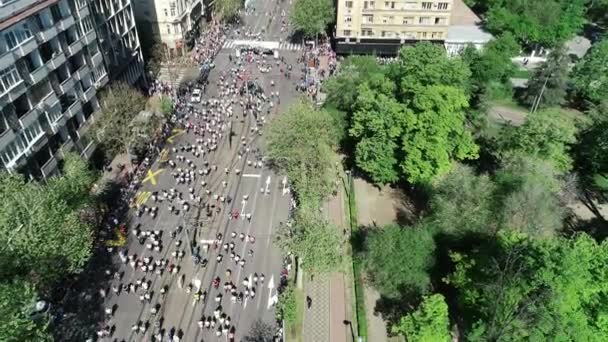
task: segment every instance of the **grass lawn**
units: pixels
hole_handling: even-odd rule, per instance
[[[526,69],[518,69],[520,68],[516,69],[513,76],[511,77],[515,78],[528,79],[530,78],[530,72]]]
[[[354,285],[354,294],[355,298],[353,305],[357,321],[356,323],[357,335],[361,337],[365,340],[367,339],[367,323],[364,296],[364,291],[362,279],[362,269],[361,260],[355,256],[352,256],[352,265]],[[351,236],[356,233],[359,228],[357,221],[357,212],[355,195],[354,182],[352,181],[352,177],[348,177],[347,205],[349,222],[351,231]]]

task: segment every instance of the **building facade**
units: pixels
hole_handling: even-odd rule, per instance
[[[342,0],[337,0],[337,13],[335,37],[336,51],[341,54],[354,53],[374,53],[380,55],[395,55],[402,44],[424,40],[442,42],[446,39],[454,0],[402,0],[398,1]]]
[[[135,23],[135,19],[132,6],[131,0],[91,0],[91,7],[95,24],[98,41],[110,79],[124,82],[135,86],[146,87],[146,82],[144,70],[144,62],[139,38]]]
[[[204,13],[204,4],[202,0],[136,0],[135,13],[136,19],[141,33],[151,35],[146,38],[150,41],[159,40],[165,50],[167,58],[170,58],[183,55],[187,47],[195,36]]]
[[[98,112],[99,104],[96,94],[98,89],[107,83],[109,79],[98,44],[94,23],[86,0],[0,0],[0,168],[12,172],[19,171],[33,178],[42,179],[56,172],[58,160],[68,151],[75,151],[88,158],[96,147],[86,134],[94,115]]]

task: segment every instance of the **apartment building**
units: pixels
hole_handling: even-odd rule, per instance
[[[58,161],[66,151],[75,151],[88,158],[94,150],[94,144],[85,134],[90,126],[92,118],[99,108],[96,90],[106,84],[109,79],[97,41],[95,28],[86,0],[0,0],[0,168],[13,172],[18,171],[38,180],[56,172]]]
[[[335,37],[336,51],[341,54],[354,53],[375,53],[381,55],[394,55],[402,44],[424,40],[442,42],[446,39],[454,0],[393,0],[389,1],[379,0],[337,0],[337,13]]]
[[[110,79],[120,81],[143,88],[146,84],[144,69],[144,62],[134,16],[131,0],[91,0],[92,15],[96,26],[96,31],[99,44]]]
[[[204,14],[204,4],[202,0],[136,0],[135,13],[136,19],[141,33],[150,35],[148,40],[154,40],[159,39],[164,48],[166,53],[169,58],[183,55],[187,47],[197,35],[199,24]]]

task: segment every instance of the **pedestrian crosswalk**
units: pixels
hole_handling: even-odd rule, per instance
[[[302,44],[285,42],[280,42],[278,45],[278,49],[281,50],[293,51],[297,51],[302,49]],[[240,46],[241,46],[240,41],[232,40],[226,40],[223,45],[222,47],[225,49],[229,49],[236,48]]]

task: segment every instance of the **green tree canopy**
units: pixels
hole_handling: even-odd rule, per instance
[[[445,280],[455,288],[461,316],[464,322],[461,328],[468,341],[602,341],[608,339],[608,329],[606,323],[608,316],[607,290],[608,244],[604,242],[599,244],[585,234],[571,238],[536,239],[512,232],[502,232],[495,243],[488,243],[467,254],[452,253],[452,258],[455,263],[455,271]]]
[[[471,73],[466,64],[459,58],[449,58],[446,53],[444,47],[440,45],[432,44],[428,42],[422,42],[412,46],[405,46],[400,50],[398,61],[391,69],[390,76],[400,87],[399,94],[403,97],[399,99],[403,101],[410,99],[418,93],[423,87],[437,85],[452,86],[467,92]]]
[[[315,37],[320,34],[324,34],[329,24],[333,22],[335,17],[334,6],[331,0],[296,0],[291,15],[291,22],[296,31],[300,31],[307,37]]]
[[[319,201],[333,190],[335,175],[334,157],[333,152],[337,147],[339,136],[331,117],[326,111],[314,109],[311,104],[303,101],[294,105],[285,113],[275,118],[270,122],[266,136],[267,156],[272,163],[286,172],[295,190],[299,197],[309,197]]]
[[[78,272],[88,260],[92,250],[92,227],[80,219],[80,208],[89,201],[89,188],[93,179],[84,162],[76,156],[67,154],[66,159],[65,175],[49,179],[49,185],[27,182],[19,175],[0,174],[0,190],[3,200],[0,204],[0,243],[4,246],[0,264],[0,276],[10,278],[12,274],[31,275],[36,284],[44,285],[65,275],[66,272]]]
[[[339,229],[328,222],[328,221],[319,210],[318,203],[300,202],[292,222],[288,224],[281,226],[276,237],[276,241],[283,250],[288,253],[293,253],[300,258],[302,267],[307,271],[313,273],[327,273],[333,271],[342,264],[343,258],[343,248],[344,242]]]
[[[486,25],[493,33],[498,34],[505,32],[510,32],[517,38],[520,43],[527,45],[538,44],[548,47],[552,47],[571,38],[581,30],[585,21],[585,0],[555,0],[539,1],[517,0],[491,0],[485,20]]]
[[[8,280],[7,278],[0,282],[0,340],[8,342],[38,341],[42,342],[54,340],[47,329],[48,319],[45,315],[35,318],[30,316],[38,297],[33,285],[21,279]]]
[[[521,155],[513,155],[503,159],[503,167],[497,172],[496,180],[501,201],[501,208],[496,214],[495,219],[500,219],[500,224],[503,229],[522,231],[532,236],[539,237],[546,237],[554,235],[562,226],[562,221],[565,216],[565,209],[559,198],[559,193],[562,188],[562,183],[558,178],[558,173],[551,162]]]
[[[572,84],[577,94],[582,100],[591,102],[593,104],[598,104],[603,100],[605,100],[608,93],[608,39],[605,39],[600,42],[593,45],[586,55],[575,66],[572,72]]]
[[[570,59],[564,46],[560,45],[551,51],[546,61],[540,66],[535,69],[531,77],[528,81],[523,97],[523,102],[530,106],[534,105],[535,101],[539,101],[537,107],[541,108],[561,105],[565,102],[565,98],[567,94],[569,66]],[[536,98],[540,95],[540,99]]]
[[[496,198],[496,184],[487,174],[476,175],[471,167],[458,164],[450,172],[440,179],[434,187],[431,196],[430,205],[432,213],[431,218],[432,222],[444,232],[459,234],[473,231],[473,232],[494,234],[498,227],[495,214],[498,204]]]
[[[392,332],[405,336],[407,341],[426,342],[450,342],[448,307],[442,294],[433,294],[435,295],[425,296],[420,306],[417,310],[402,317],[398,325],[394,326]]]
[[[365,242],[365,265],[372,284],[385,296],[391,298],[399,298],[405,295],[414,296],[428,293],[431,281],[429,272],[435,262],[435,243],[433,237],[433,228],[426,225],[421,225],[413,227],[401,227],[397,225],[389,225],[378,230],[370,230]]]
[[[137,90],[124,83],[117,83],[112,85],[103,91],[100,96],[100,101],[102,114],[95,122],[92,130],[96,139],[100,144],[108,159],[112,159],[117,153],[125,152],[127,147],[133,138],[131,122],[144,108],[146,101],[145,97]]]
[[[576,169],[582,177],[585,185],[595,190],[599,190],[602,192],[608,192],[608,120],[596,120],[587,128],[582,131],[579,136],[579,140],[576,145],[575,149],[576,163]]]
[[[346,58],[344,62],[341,63],[338,75],[327,80],[323,85],[324,89],[327,94],[327,102],[336,108],[341,110],[350,112],[354,109],[354,105],[358,94],[358,89],[361,84],[365,82],[373,83],[377,79],[384,80],[385,69],[377,63],[376,57],[368,56],[351,56]]]
[[[464,111],[468,106],[467,98],[461,89],[448,86],[427,86],[420,90],[412,102],[410,108],[414,114],[407,117],[402,138],[402,151],[405,155],[405,159],[400,165],[409,181],[415,183],[429,182],[436,176],[448,172],[453,160],[477,159],[479,148],[474,142],[471,134],[465,127],[465,115]]]
[[[240,0],[219,0],[214,3],[214,13],[218,15],[220,19],[230,20],[238,16],[240,9],[244,6],[244,1]]]
[[[508,126],[503,129],[499,137],[499,153],[514,152],[528,154],[552,162],[557,169],[561,171],[567,171],[571,169],[572,165],[572,159],[569,152],[572,144],[576,142],[576,138],[577,128],[573,120],[566,117],[556,109],[549,109],[541,111],[535,112],[528,115],[524,124],[519,127]]]

